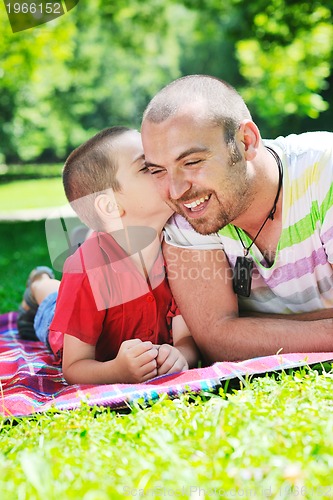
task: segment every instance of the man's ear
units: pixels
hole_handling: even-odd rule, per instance
[[[241,124],[238,131],[238,136],[239,140],[243,143],[244,148],[245,160],[250,161],[254,159],[257,153],[258,148],[261,140],[260,132],[258,128],[255,123],[251,120],[244,120]]]
[[[122,206],[117,203],[114,196],[112,196],[108,193],[100,193],[95,199],[94,205],[97,213],[101,219],[106,221],[113,219],[118,219],[123,216],[125,212]]]

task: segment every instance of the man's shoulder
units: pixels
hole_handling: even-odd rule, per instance
[[[188,221],[179,214],[174,214],[167,223],[164,228],[164,239],[167,244],[179,247],[188,247],[192,248],[209,249],[221,248],[221,241],[218,235],[216,234],[203,235],[195,231]]]
[[[314,151],[325,151],[333,148],[333,132],[318,131],[316,132],[307,132],[299,134],[292,134],[285,136],[280,136],[273,140],[264,139],[265,145],[273,147],[275,146],[279,148],[287,155],[302,155],[310,153]]]

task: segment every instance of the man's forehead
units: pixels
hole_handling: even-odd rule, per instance
[[[208,133],[211,128],[217,126],[205,115],[200,116],[198,113],[193,113],[188,110],[185,112],[181,112],[169,117],[169,118],[160,123],[147,122],[146,124],[143,124],[142,131],[143,146],[150,144],[159,138],[164,142],[168,140],[173,140],[180,137],[179,134],[183,137],[187,136],[192,137],[198,133],[202,135],[206,129]]]
[[[201,96],[196,96],[192,100],[188,100],[181,104],[179,106],[175,114],[175,115],[187,117],[197,116],[201,118],[206,117],[209,107],[207,101]]]
[[[207,103],[204,99],[200,97],[192,102],[185,102],[176,107],[170,114],[167,118],[160,122],[153,122],[149,120],[149,117],[146,117],[143,121],[143,127],[147,123],[156,125],[160,125],[167,124],[174,121],[179,122],[190,120],[198,121],[199,122],[206,121],[209,113]]]

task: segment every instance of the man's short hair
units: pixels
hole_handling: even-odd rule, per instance
[[[110,188],[117,192],[121,187],[116,177],[118,168],[117,151],[115,140],[124,133],[132,129],[117,126],[105,129],[98,133],[74,150],[67,159],[64,166],[62,176],[65,193],[68,200],[75,211],[83,222],[93,229],[97,229],[99,224],[94,207],[94,202],[97,195]]]
[[[161,123],[178,112],[187,105],[195,104],[196,102],[204,105],[205,113],[208,120],[217,125],[223,127],[227,144],[233,140],[236,131],[244,119],[252,119],[249,111],[245,103],[239,93],[230,85],[226,82],[217,78],[206,75],[190,75],[175,80],[158,92],[148,105],[143,116],[143,120],[147,120],[154,123]]]

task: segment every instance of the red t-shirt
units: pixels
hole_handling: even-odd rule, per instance
[[[123,341],[135,338],[150,341],[155,344],[172,343],[171,319],[179,313],[173,298],[166,278],[164,261],[161,251],[151,268],[146,279],[131,259],[108,233],[95,233],[71,256],[66,260],[58,296],[54,318],[50,326],[49,343],[55,355],[62,351],[64,333],[71,335],[86,343],[96,346],[96,359],[101,362],[115,358]],[[144,261],[138,250],[139,263]],[[141,236],[144,231],[153,231],[142,227]]]

